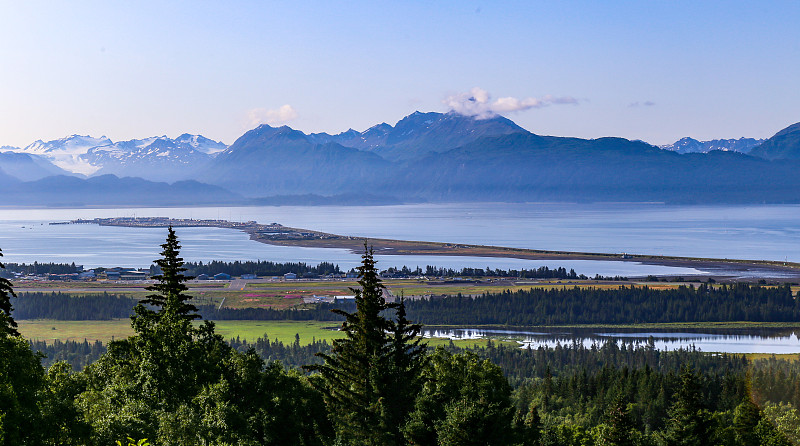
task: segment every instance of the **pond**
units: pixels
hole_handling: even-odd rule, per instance
[[[520,343],[522,348],[530,348],[580,345],[589,348],[593,345],[599,347],[608,342],[616,342],[619,346],[634,347],[651,347],[660,350],[694,349],[706,352],[786,354],[800,353],[800,328],[744,328],[722,329],[709,328],[705,329],[664,329],[652,330],[609,328],[540,328],[528,329],[451,328],[424,327],[423,336],[431,338],[441,338],[457,340],[480,339],[512,340]]]

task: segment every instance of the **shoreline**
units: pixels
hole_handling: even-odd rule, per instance
[[[363,252],[365,242],[369,244],[377,255],[415,255],[513,258],[527,260],[577,260],[634,262],[651,265],[692,268],[705,273],[685,276],[687,277],[718,277],[723,280],[737,277],[742,274],[751,274],[753,279],[760,278],[787,281],[800,281],[800,263],[769,260],[723,259],[622,253],[600,253],[542,250],[483,245],[357,237],[341,235],[307,229],[287,227],[277,223],[261,224],[254,221],[242,222],[231,222],[226,220],[194,219],[176,219],[164,217],[119,217],[113,218],[80,219],[61,222],[51,222],[50,225],[61,224],[95,224],[103,226],[142,227],[211,227],[239,230],[248,234],[252,241],[277,246],[347,249],[356,254]]]

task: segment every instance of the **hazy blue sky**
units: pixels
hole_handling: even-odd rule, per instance
[[[452,106],[463,110],[468,91],[491,96],[473,114],[497,110],[527,129],[538,134],[587,137],[618,136],[661,144],[689,135],[696,138],[768,137],[800,117],[800,1],[640,1],[534,2],[490,1],[206,2],[0,1],[0,144],[24,146],[36,139],[54,139],[75,133],[119,139],[197,132],[229,144],[258,122],[283,123],[307,132],[361,130],[383,121],[392,124],[413,111],[446,111]]]

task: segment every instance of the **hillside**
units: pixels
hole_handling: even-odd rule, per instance
[[[760,145],[751,151],[752,155],[771,160],[784,159],[790,159],[795,160],[800,159],[800,123],[796,123],[780,131]]]

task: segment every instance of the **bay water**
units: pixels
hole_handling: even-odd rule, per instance
[[[679,206],[645,203],[574,204],[570,203],[457,203],[384,206],[293,206],[68,209],[0,209],[0,244],[7,262],[73,262],[87,266],[148,266],[157,256],[166,231],[160,228],[129,228],[88,225],[48,225],[53,222],[82,218],[111,217],[163,217],[255,221],[316,230],[351,236],[492,245],[537,249],[589,252],[648,254],[741,259],[800,261],[800,205]],[[252,241],[243,232],[216,228],[177,228],[185,260],[256,260],[320,262],[331,261],[346,269],[360,261],[358,254],[342,249],[309,248],[272,246]],[[513,259],[430,256],[379,256],[379,267],[433,265],[447,267],[535,268],[540,266],[574,268],[576,272],[588,275],[688,275],[703,273],[692,268],[679,268],[614,261],[540,261]]]

